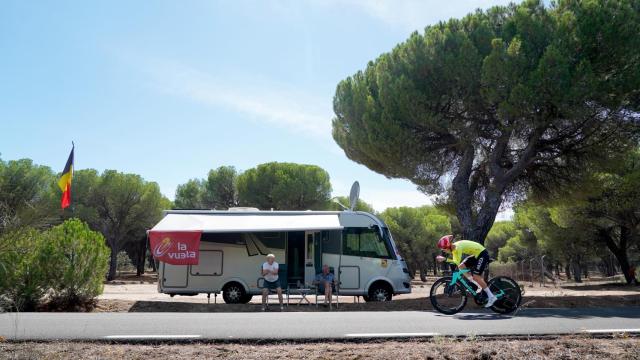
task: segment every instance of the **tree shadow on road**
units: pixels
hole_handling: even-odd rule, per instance
[[[579,285],[575,284],[567,285],[561,285],[560,288],[573,291],[606,291],[611,290],[615,291],[636,292],[640,293],[640,286],[633,285],[629,285],[625,283],[606,283],[604,284],[597,284]]]
[[[640,295],[625,295],[623,296],[599,296],[595,297],[583,296],[535,297],[524,297],[522,302],[523,306],[517,311],[516,316],[537,317],[551,316],[564,317],[585,317],[597,310],[598,316],[605,317],[620,316],[620,308],[632,309],[623,317],[640,317]],[[261,305],[256,303],[244,304],[226,304],[222,303],[212,304],[174,301],[136,301],[125,311],[134,312],[261,312]],[[310,305],[295,305],[285,306],[285,311],[290,312],[361,311],[434,311],[428,298],[418,298],[416,299],[400,299],[387,302],[352,303],[341,303],[338,308],[333,307],[330,311],[328,307]],[[509,318],[509,315],[503,315],[495,314],[470,302],[462,314],[473,313],[477,318],[494,319]],[[269,312],[280,311],[278,304],[271,304]],[[576,312],[574,308],[587,308],[593,310]],[[608,308],[612,311],[601,311]]]
[[[542,318],[547,318],[551,317],[556,318],[578,319],[591,318],[611,318],[615,317],[640,319],[640,307],[608,307],[606,308],[557,308],[553,309],[549,308],[545,309],[541,308],[526,308],[520,309],[515,313],[509,316],[513,317]]]

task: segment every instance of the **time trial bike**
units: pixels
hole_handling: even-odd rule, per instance
[[[463,310],[467,303],[467,297],[470,295],[478,305],[483,306],[487,301],[487,294],[469,280],[463,275],[470,271],[467,269],[457,269],[453,271],[451,276],[446,276],[439,279],[432,286],[430,292],[430,299],[431,303],[436,310],[444,314],[451,315],[455,314]],[[502,314],[509,314],[516,310],[520,305],[522,298],[522,293],[520,288],[516,281],[508,277],[502,276],[491,278],[487,284],[491,291],[497,298],[496,302],[489,308],[495,312]]]

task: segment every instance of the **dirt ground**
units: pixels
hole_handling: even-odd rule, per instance
[[[640,339],[621,336],[614,338],[564,337],[553,339],[536,339],[526,340],[518,339],[495,340],[471,338],[462,339],[438,338],[427,340],[356,342],[292,343],[193,343],[121,344],[78,342],[32,342],[0,343],[0,359],[23,359],[46,358],[50,360],[72,358],[115,359],[151,359],[155,358],[170,359],[209,358],[240,359],[285,358],[310,359],[505,359],[599,359],[640,359]]]
[[[115,281],[105,284],[104,293],[99,297],[94,311],[105,312],[149,312],[153,311],[182,312],[243,312],[260,311],[260,296],[255,296],[249,305],[224,304],[221,296],[211,295],[209,306],[206,294],[194,296],[176,296],[172,298],[168,295],[158,293],[155,273],[138,278],[131,274],[121,276]],[[594,278],[581,284],[567,283],[554,285],[539,286],[539,284],[521,283],[524,291],[523,307],[542,307],[553,308],[640,306],[640,286],[627,286],[616,279],[604,279]],[[412,282],[412,293],[395,296],[392,302],[384,303],[364,303],[361,297],[341,296],[339,311],[383,311],[428,310],[432,309],[428,296],[431,285],[436,278],[428,278],[426,283],[417,279]],[[306,305],[297,306],[300,296],[290,298],[289,311],[326,311],[326,308]],[[277,301],[274,295],[270,301]],[[469,308],[476,306],[470,302]],[[315,300],[311,295],[311,303]]]

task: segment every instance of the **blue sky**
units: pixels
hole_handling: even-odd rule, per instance
[[[500,0],[420,1],[401,0],[213,1],[36,1],[5,0],[0,3],[0,157],[4,160],[30,158],[59,172],[64,165],[72,140],[76,143],[76,168],[114,169],[141,174],[145,179],[158,182],[164,195],[173,199],[176,186],[192,178],[204,178],[209,169],[224,165],[234,165],[241,171],[272,160],[320,165],[329,172],[335,195],[346,195],[353,180],[361,181],[361,197],[380,211],[389,206],[416,206],[429,203],[429,199],[406,180],[391,180],[349,160],[331,138],[332,100],[337,83],[407,38],[412,31],[451,17],[460,17],[475,9],[508,2]]]

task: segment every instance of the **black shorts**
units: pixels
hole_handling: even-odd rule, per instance
[[[483,250],[478,256],[479,257],[470,256],[464,259],[461,263],[465,264],[466,267],[474,274],[481,275],[485,270],[490,261],[490,257],[487,250]]]
[[[273,282],[267,281],[265,278],[264,282],[263,287],[264,288],[271,290],[275,290],[281,287],[280,284],[279,280],[277,280]]]

